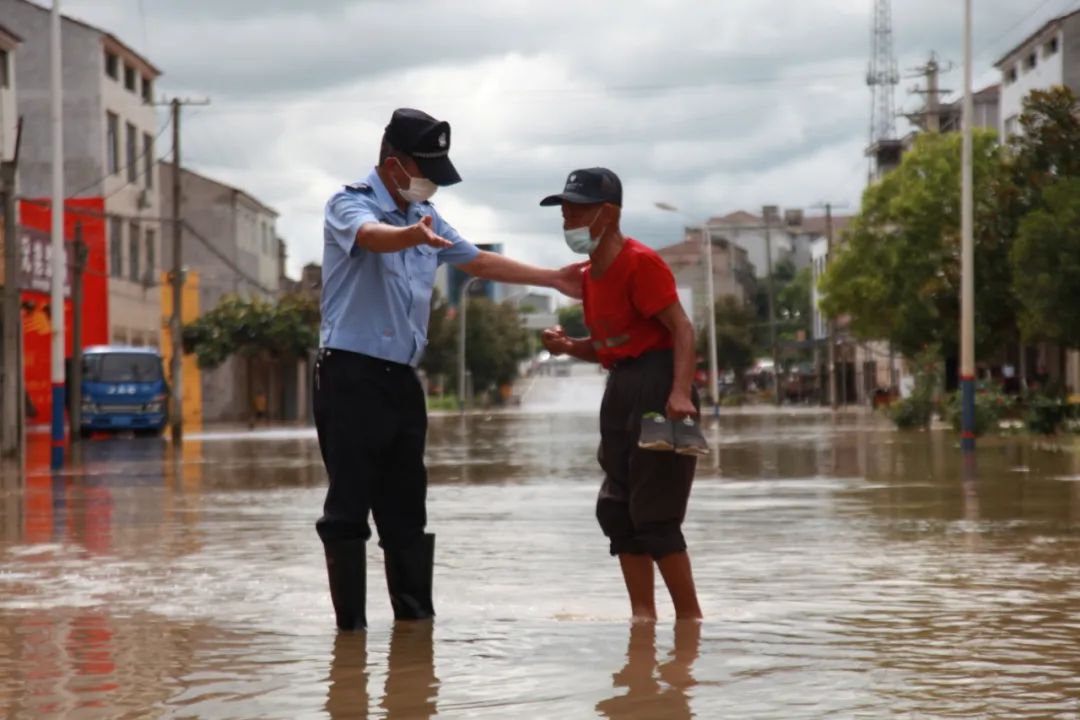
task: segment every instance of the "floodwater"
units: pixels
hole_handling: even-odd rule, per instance
[[[716,453],[701,463],[685,527],[706,618],[703,626],[674,624],[669,600],[659,593],[660,623],[631,626],[621,578],[592,516],[597,485],[595,404],[602,377],[537,379],[521,412],[431,419],[429,525],[437,535],[435,625],[393,625],[377,547],[369,544],[369,633],[339,636],[334,629],[321,550],[312,525],[321,507],[324,477],[312,431],[273,431],[195,436],[176,458],[165,441],[123,439],[88,443],[76,468],[56,476],[32,466],[23,485],[8,471],[0,493],[0,716],[7,718],[847,718],[919,717],[1080,718],[1080,451],[1023,438],[983,442],[975,466],[965,466],[950,433],[896,434],[874,416],[800,411],[736,413],[708,422]]]

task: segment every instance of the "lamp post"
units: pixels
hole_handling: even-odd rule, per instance
[[[718,394],[718,368],[715,305],[715,298],[712,245],[710,232],[707,221],[700,224],[700,231],[702,235],[702,245],[704,256],[705,288],[707,315],[706,325],[708,338],[709,371],[708,386],[708,396],[714,407],[714,412],[718,412],[719,405]],[[655,205],[658,209],[682,215],[678,208],[668,203],[656,201]]]

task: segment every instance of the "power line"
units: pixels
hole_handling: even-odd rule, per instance
[[[122,167],[118,168],[115,172],[110,172],[98,179],[74,192],[69,194],[69,198],[76,198],[84,192],[105,182],[110,176],[122,174],[133,165],[138,166],[139,161],[145,157],[148,151],[152,149],[153,142],[149,148],[144,146],[143,150],[131,161]],[[168,128],[171,121],[167,119],[154,137],[154,141],[158,140]],[[120,189],[132,184],[133,180],[128,180],[115,191],[106,197],[110,197],[116,194]]]
[[[201,244],[241,278],[245,280],[255,288],[269,295],[273,295],[276,292],[267,288],[238,267],[231,259],[217,248],[208,240],[197,231],[186,221],[182,221],[182,226],[198,240]]]

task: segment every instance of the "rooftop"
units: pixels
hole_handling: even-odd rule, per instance
[[[1034,32],[1029,35],[1021,42],[1012,48],[997,61],[994,66],[1000,69],[1010,61],[1015,56],[1026,50],[1031,43],[1045,34],[1052,28],[1075,16],[1080,15],[1080,10],[1076,10],[1050,20]]]

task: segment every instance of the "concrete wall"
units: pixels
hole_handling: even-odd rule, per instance
[[[148,183],[145,163],[138,159],[136,181],[130,183],[126,171],[125,135],[127,122],[136,128],[136,158],[143,153],[143,137],[157,135],[157,120],[154,108],[144,103],[141,93],[142,77],[148,73],[140,68],[135,93],[124,89],[123,67],[146,64],[122,48],[113,48],[119,57],[119,79],[110,79],[105,70],[106,36],[100,31],[66,19],[62,23],[64,138],[64,191],[66,196],[106,196],[106,214],[121,216],[119,240],[122,252],[118,264],[109,251],[109,331],[111,342],[158,346],[160,339],[160,291],[156,285],[161,265],[160,228],[154,219],[160,213],[155,176]],[[20,192],[31,197],[51,196],[51,134],[49,88],[49,11],[22,0],[0,0],[0,19],[24,40],[17,65],[18,111],[25,118],[19,170]],[[115,174],[109,171],[106,141],[106,112],[113,112],[119,117],[120,143],[120,169]],[[138,261],[136,280],[132,280],[133,260]],[[137,252],[132,252],[132,235],[137,236]],[[152,253],[154,262],[146,263]]]
[[[1061,52],[1062,74],[1063,83],[1075,93],[1080,94],[1080,15],[1075,15],[1063,21],[1061,36]]]
[[[18,113],[25,117],[19,171],[20,192],[29,197],[48,197],[51,193],[51,134],[49,88],[50,67],[49,56],[49,11],[22,0],[0,0],[0,21],[23,39],[16,70]],[[92,193],[103,173],[100,137],[103,131],[102,91],[103,49],[101,33],[69,21],[63,21],[61,35],[64,130],[64,156],[65,195],[90,185]]]
[[[18,115],[16,103],[17,87],[16,66],[19,54],[18,45],[13,42],[7,42],[4,36],[0,36],[0,50],[6,51],[7,59],[7,86],[0,85],[0,160],[11,160],[14,153]],[[0,78],[4,69],[0,68]]]
[[[1069,56],[1071,62],[1076,62],[1079,57],[1075,43],[1080,42],[1080,37],[1064,37],[1059,28],[1041,35],[1012,54],[1009,59],[1002,67],[1002,84],[1000,108],[1001,125],[999,131],[1003,138],[1015,130],[1015,123],[1022,110],[1022,100],[1033,90],[1047,88],[1065,83],[1065,57]],[[1045,45],[1055,37],[1059,43],[1059,50],[1052,55],[1047,55]],[[1036,67],[1027,68],[1027,59],[1033,51],[1036,56]],[[1014,68],[1016,72],[1016,82],[1010,81],[1010,72]],[[1072,88],[1075,92],[1080,86],[1073,84]],[[1073,45],[1073,49],[1069,51],[1068,45]]]
[[[280,256],[276,239],[274,213],[236,189],[187,170],[181,170],[182,217],[202,239],[186,231],[183,240],[183,262],[187,268],[197,271],[200,277],[199,306],[203,312],[211,310],[228,294],[273,299],[280,285]],[[232,357],[219,368],[202,373],[203,418],[206,423],[242,421],[248,419],[251,406],[246,359]],[[258,365],[254,386],[267,394],[272,415],[279,415],[283,409],[279,390],[286,386],[282,369]],[[171,217],[173,174],[171,163],[161,163],[159,170],[163,216]],[[171,266],[171,229],[166,236],[166,267]],[[271,292],[265,293],[242,276],[246,275]],[[286,371],[295,373],[295,367],[290,365]],[[295,407],[296,400],[290,400],[290,408]],[[290,386],[296,392],[295,383]]]

